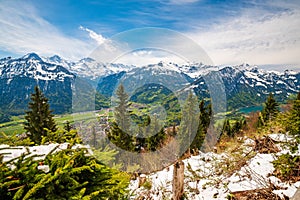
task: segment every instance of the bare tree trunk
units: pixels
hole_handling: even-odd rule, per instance
[[[173,193],[172,200],[180,200],[182,198],[184,191],[184,163],[180,160],[181,161],[177,161],[174,165],[173,175],[172,192]]]

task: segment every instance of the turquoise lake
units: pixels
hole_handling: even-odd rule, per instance
[[[264,106],[250,106],[252,107],[247,107],[239,109],[238,112],[246,114],[253,112],[261,111],[263,107]]]

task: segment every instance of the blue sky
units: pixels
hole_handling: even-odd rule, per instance
[[[23,1],[19,0],[0,0],[0,56],[20,56],[29,52],[36,52],[44,56],[57,54],[68,59],[77,60],[88,55],[100,44],[114,35],[134,28],[153,27],[165,28],[177,31],[184,34],[192,39],[204,49],[216,65],[231,64],[240,64],[246,62],[254,65],[275,66],[281,65],[290,66],[294,68],[300,66],[300,5],[299,1],[281,1],[277,0],[269,1],[252,0],[236,1],[186,0],[75,0],[54,0],[50,1],[32,0]]]

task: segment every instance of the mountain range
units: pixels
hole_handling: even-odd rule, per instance
[[[30,94],[33,90],[34,86],[38,85],[49,99],[51,107],[56,113],[61,113],[72,112],[72,88],[76,79],[82,79],[89,86],[96,89],[101,96],[102,100],[106,98],[109,100],[119,80],[126,78],[128,86],[135,85],[136,89],[140,89],[143,85],[151,83],[160,84],[174,91],[179,89],[192,88],[199,98],[210,98],[210,92],[208,88],[206,77],[209,73],[216,72],[221,77],[226,95],[228,109],[235,109],[247,106],[258,105],[262,103],[270,92],[274,93],[278,101],[284,101],[290,94],[294,94],[300,90],[300,73],[288,70],[281,72],[261,70],[256,66],[251,66],[247,64],[236,66],[211,66],[200,63],[195,63],[184,65],[179,65],[175,63],[168,63],[162,62],[141,67],[129,65],[110,63],[101,63],[91,58],[84,58],[78,61],[68,61],[56,55],[49,57],[42,57],[34,53],[30,53],[22,57],[17,58],[8,57],[0,59],[0,119],[3,112],[12,115],[23,114],[30,99]],[[95,104],[98,105],[97,109],[101,108],[102,104]],[[132,90],[130,95],[135,95]]]

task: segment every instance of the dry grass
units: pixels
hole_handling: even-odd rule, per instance
[[[256,200],[281,200],[290,199],[287,197],[281,198],[281,197],[273,193],[271,189],[259,189],[255,190],[246,191],[238,192],[233,192],[231,197],[227,199],[234,200],[249,200],[247,199]]]

